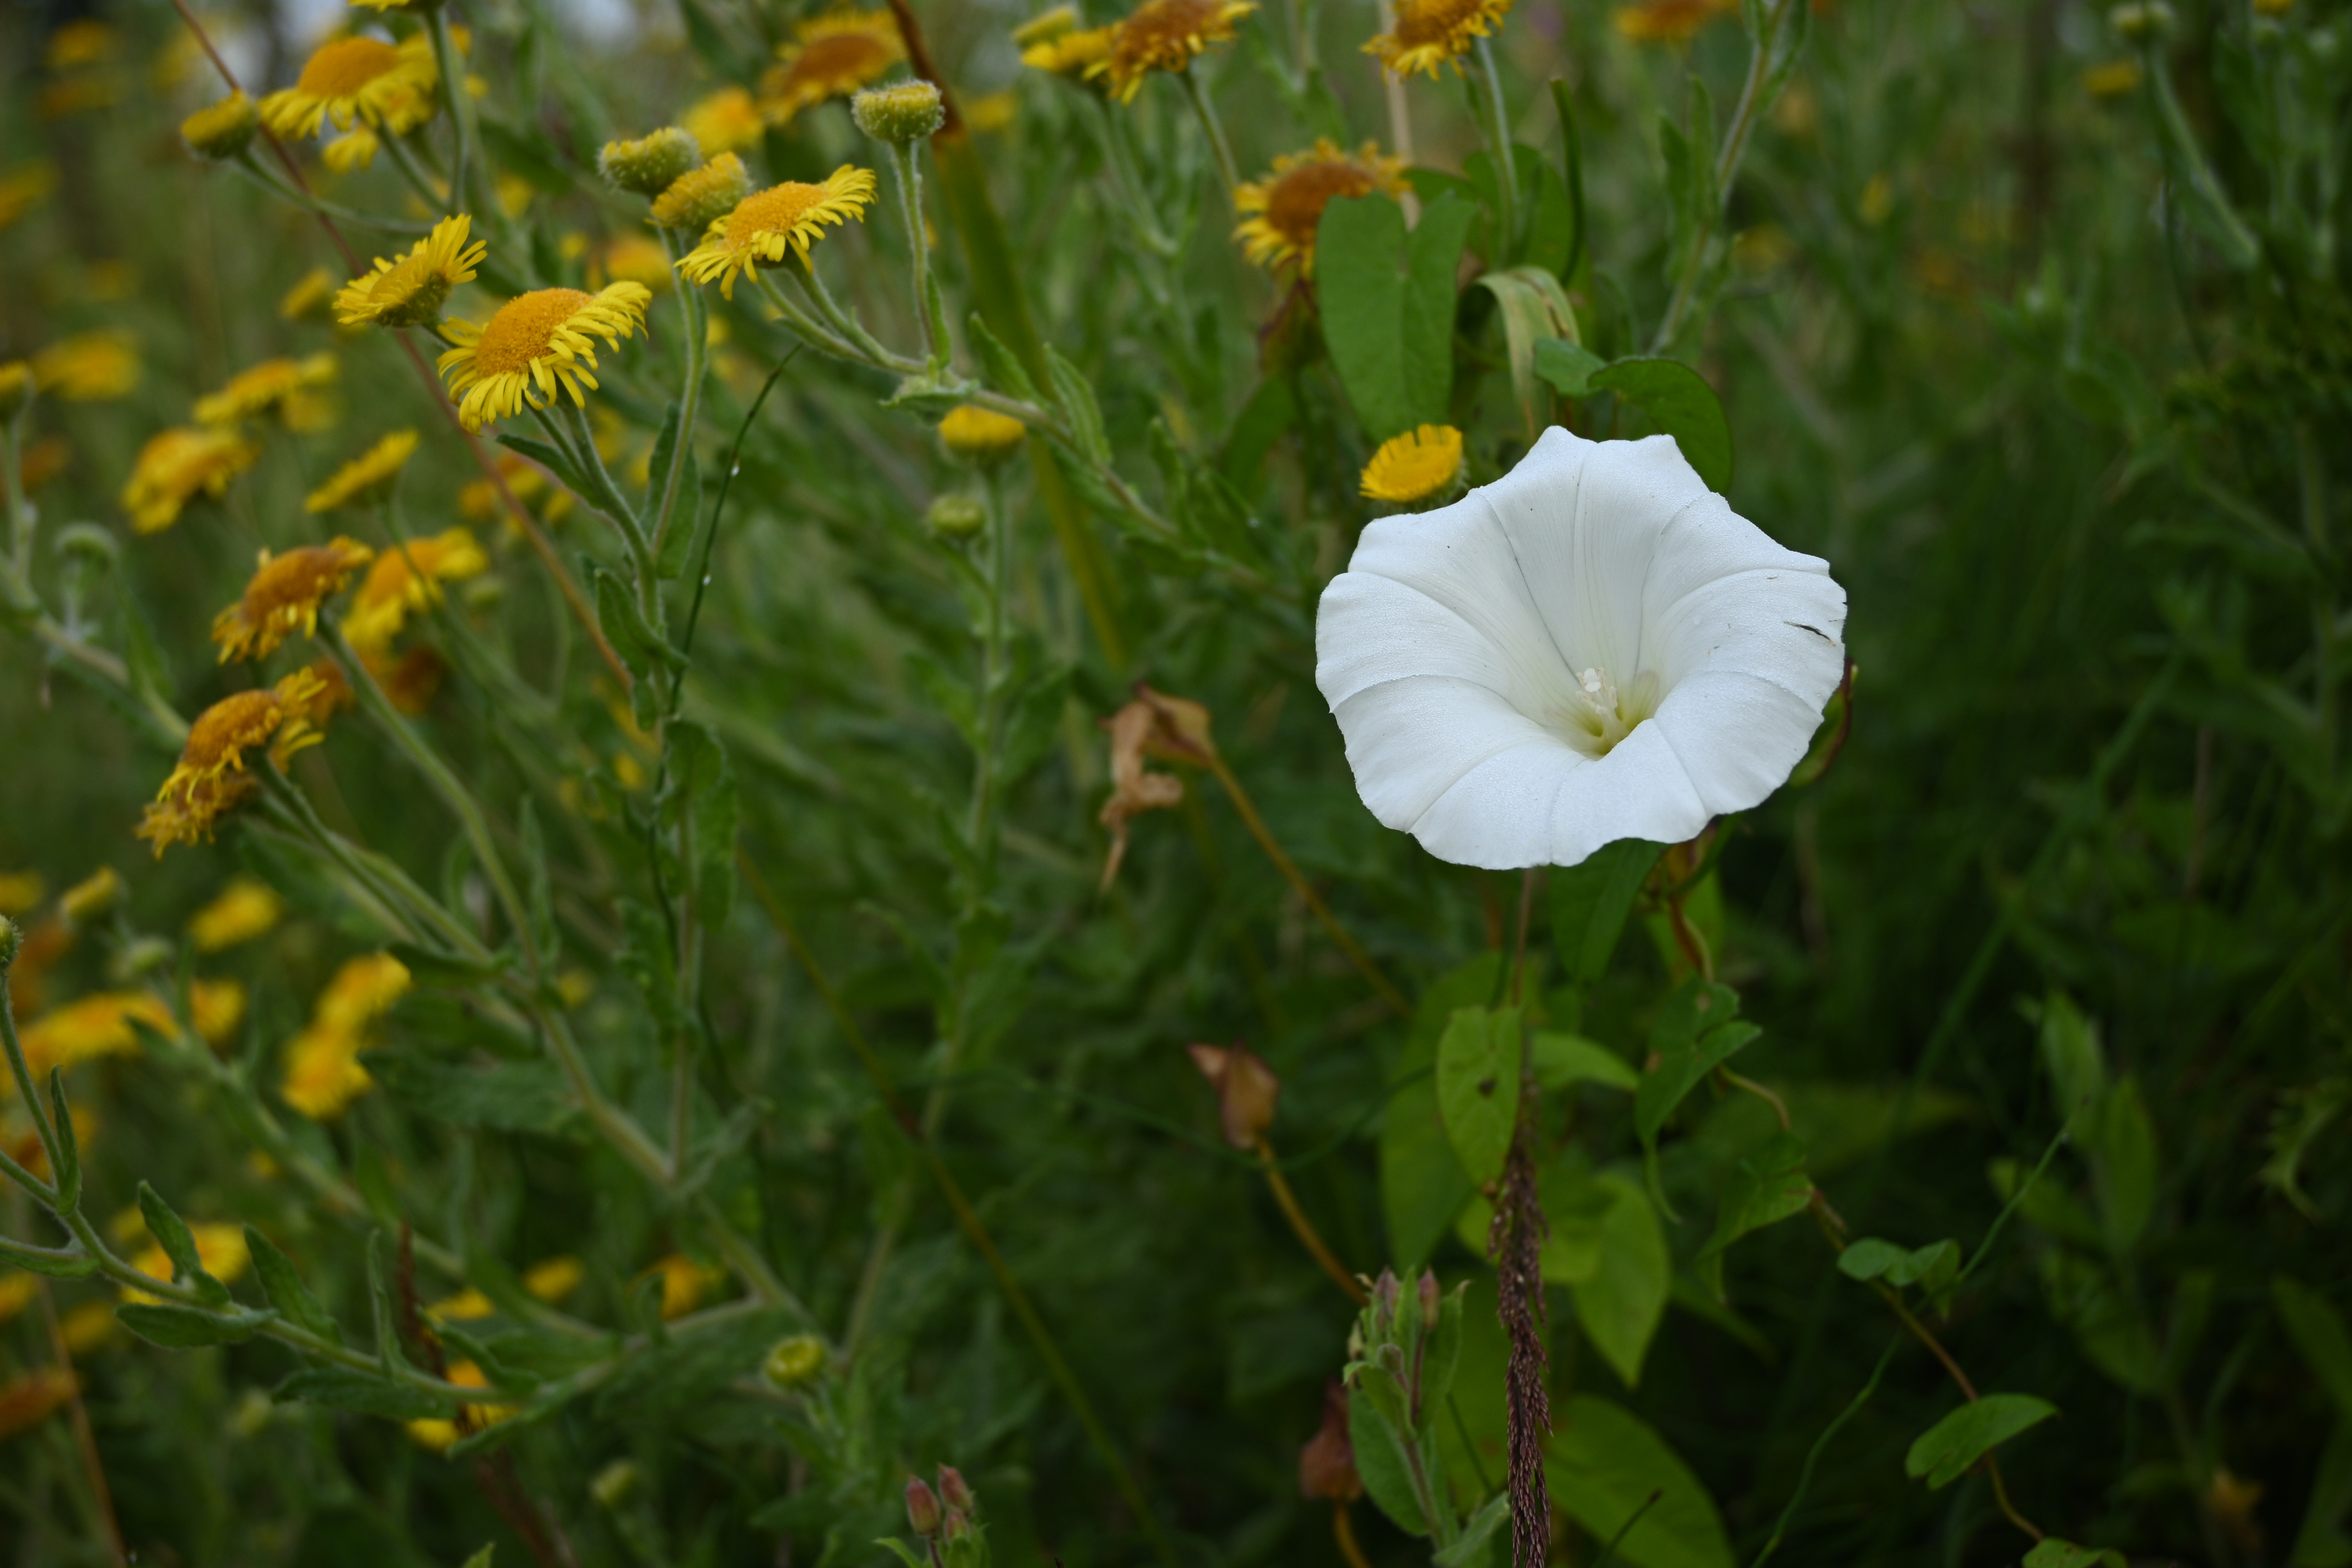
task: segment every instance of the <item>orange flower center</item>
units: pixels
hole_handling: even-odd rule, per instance
[[[299,90],[318,99],[337,99],[350,97],[397,67],[400,52],[391,44],[367,37],[347,37],[322,46],[305,65],[297,82]]]
[[[1304,250],[1313,245],[1323,211],[1332,198],[1361,196],[1375,189],[1374,176],[1352,162],[1319,161],[1289,169],[1278,177],[1268,193],[1265,221],[1294,247]]]
[[[1115,28],[1114,45],[1120,54],[1133,59],[1188,58],[1198,43],[1215,27],[1221,7],[1216,0],[1148,0]]]
[[[258,570],[247,587],[243,599],[245,617],[257,624],[278,608],[312,604],[334,591],[358,563],[341,547],[330,545],[301,547],[275,557]]]
[[[1481,10],[1479,0],[1401,0],[1393,36],[1401,45],[1410,47],[1446,42]]]
[[[824,186],[800,182],[785,182],[749,196],[740,203],[728,219],[725,237],[729,246],[746,246],[761,232],[790,233],[809,213],[822,204],[827,194]]]
[[[554,333],[591,301],[591,296],[580,290],[557,287],[526,293],[502,306],[488,321],[475,352],[475,364],[482,376],[526,372],[534,362],[549,353]]]

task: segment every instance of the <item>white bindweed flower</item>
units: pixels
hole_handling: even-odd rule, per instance
[[[1440,859],[1493,869],[1576,864],[1614,839],[1683,842],[1717,816],[1760,804],[1801,761],[1843,671],[1844,594],[1822,560],[1786,551],[1707,489],[1669,437],[1596,444],[1553,427],[1507,477],[1432,513],[1376,520],[1365,529],[1349,568],[1326,587],[1317,618],[1318,685],[1339,720],[1361,798],[1382,825],[1410,832]]]

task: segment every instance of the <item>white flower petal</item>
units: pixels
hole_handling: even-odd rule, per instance
[[[1379,683],[1347,699],[1338,709],[1350,762],[1366,805],[1385,826],[1413,832],[1431,806],[1465,774],[1496,755],[1539,742],[1582,763],[1566,745],[1491,690],[1467,681],[1442,676],[1425,676]]]

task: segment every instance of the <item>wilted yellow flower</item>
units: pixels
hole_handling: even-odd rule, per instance
[[[235,1282],[250,1264],[249,1246],[241,1225],[206,1222],[189,1226],[203,1270],[225,1284]],[[174,1280],[174,1268],[160,1243],[153,1243],[131,1261],[132,1267],[152,1279],[169,1283]],[[152,1303],[159,1299],[143,1291],[125,1288],[122,1293],[125,1301]]]
[[[112,866],[105,866],[61,895],[60,905],[67,919],[76,924],[86,924],[105,912],[122,893],[124,883]]]
[[[54,191],[58,181],[55,166],[45,161],[23,165],[0,177],[0,229],[5,229]]]
[[[431,232],[397,260],[378,257],[370,271],[344,285],[337,293],[333,306],[337,321],[343,326],[376,325],[393,329],[435,322],[454,287],[471,279],[488,250],[485,242],[468,243],[470,215],[461,214],[439,221]]]
[[[445,333],[453,344],[436,362],[453,395],[458,396],[460,420],[470,432],[530,408],[545,408],[567,392],[577,406],[585,407],[584,389],[595,388],[593,337],[602,337],[611,349],[641,329],[650,293],[643,285],[617,280],[593,295],[563,287],[533,290],[507,302],[481,327],[454,317],[445,324]]]
[[[296,752],[322,739],[310,715],[312,704],[326,693],[325,682],[306,668],[287,676],[275,686],[236,693],[207,709],[194,723],[179,762],[151,805],[138,836],[152,839],[158,858],[170,843],[208,838],[218,817],[243,799],[257,784],[244,771],[244,751],[268,743],[272,761],[281,766]]]
[[[30,360],[37,386],[67,401],[102,401],[124,396],[137,386],[142,373],[134,336],[125,330],[105,330],[66,338],[35,353]]]
[[[322,266],[312,268],[281,297],[278,309],[281,319],[290,321],[331,319],[331,309],[336,289],[333,274]]]
[[[327,120],[344,131],[360,121],[404,134],[431,116],[438,77],[428,36],[420,32],[398,46],[368,37],[338,37],[320,47],[305,64],[294,86],[268,95],[259,104],[262,119],[280,136],[314,136]]]
[[[1394,504],[1412,504],[1440,493],[1454,484],[1462,468],[1463,437],[1460,431],[1451,426],[1424,425],[1383,442],[1362,471],[1360,492],[1367,498]]]
[[[776,264],[794,253],[806,264],[811,245],[823,237],[824,226],[859,219],[874,199],[876,181],[872,172],[843,163],[821,184],[785,182],[744,197],[724,219],[712,223],[702,243],[676,264],[680,275],[696,283],[719,282],[724,295],[731,299],[732,282],[761,264]]]
[[[720,89],[697,101],[680,117],[682,127],[707,154],[713,156],[751,147],[761,139],[766,124],[751,94],[742,87],[731,85]]]
[[[232,479],[257,460],[260,448],[231,428],[171,427],[153,437],[142,447],[121,497],[138,533],[150,533],[170,527],[198,492],[219,499]]]
[[[800,23],[794,40],[778,47],[778,63],[762,74],[759,106],[772,123],[787,125],[799,111],[868,86],[907,58],[904,43],[893,16],[887,8],[865,12],[841,11]]]
[[[19,1376],[0,1386],[0,1441],[30,1429],[73,1398],[79,1385],[75,1374],[52,1364]]]
[[[284,916],[285,901],[271,887],[250,877],[236,877],[191,918],[185,930],[199,952],[212,953],[257,939],[273,929]]]
[[[14,916],[33,909],[46,897],[47,881],[37,870],[28,870],[0,873],[0,915]]]
[[[314,637],[318,616],[324,601],[345,586],[352,576],[375,558],[370,547],[340,536],[328,544],[301,547],[275,555],[263,549],[257,570],[237,602],[216,615],[210,636],[221,647],[219,660],[264,658],[297,632]]]
[[[669,1321],[690,1312],[728,1278],[724,1269],[701,1264],[681,1254],[668,1255],[639,1275],[639,1279],[658,1275],[661,1281],[661,1318]]]
[[[432,538],[415,540],[392,547],[378,556],[361,585],[342,623],[348,639],[363,651],[382,651],[399,632],[410,613],[425,610],[439,599],[441,583],[470,579],[488,569],[488,557],[468,530],[457,526]]]
[[[1491,36],[1508,15],[1512,0],[1398,0],[1392,31],[1373,37],[1363,49],[1378,58],[1387,74],[1399,79],[1423,70],[1434,79],[1441,65],[1453,63],[1459,72],[1459,58],[1472,47],[1475,40]]]
[[[1145,0],[1127,17],[1112,26],[1106,58],[1087,67],[1086,76],[1106,78],[1111,96],[1122,102],[1132,101],[1150,71],[1182,72],[1212,46],[1232,40],[1235,22],[1258,9],[1253,0]]]
[[[348,505],[388,489],[416,447],[419,434],[412,428],[386,434],[366,452],[346,463],[305,499],[305,511],[315,514]]]
[[[1717,16],[1737,13],[1739,0],[1642,0],[1638,3],[1619,7],[1612,16],[1612,25],[1622,37],[1637,43],[1685,43],[1693,37],[1707,20]]]
[[[459,1422],[436,1417],[411,1420],[404,1424],[414,1441],[439,1454],[448,1451],[463,1434]],[[509,1419],[516,1413],[515,1407],[468,1404],[461,1407],[465,1432]],[[448,1367],[447,1382],[470,1387],[488,1387],[488,1380],[475,1363],[463,1360]]]
[[[958,405],[940,420],[937,429],[944,447],[956,458],[985,468],[992,467],[1013,454],[1026,437],[1026,427],[1020,420],[971,403]]]
[[[1276,157],[1271,173],[1261,181],[1242,183],[1234,192],[1235,210],[1244,217],[1234,232],[1252,262],[1277,270],[1295,262],[1302,276],[1312,277],[1315,242],[1322,213],[1331,199],[1383,192],[1400,195],[1406,188],[1403,159],[1382,156],[1370,142],[1349,155],[1328,139],[1318,139],[1312,151]]]
[[[332,354],[321,353],[299,361],[283,357],[266,361],[237,374],[218,391],[197,401],[193,415],[201,425],[226,426],[275,410],[282,411],[288,401],[299,393],[328,384],[335,379],[338,366]]]

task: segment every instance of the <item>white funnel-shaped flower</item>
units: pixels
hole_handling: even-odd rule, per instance
[[[1577,863],[1612,840],[1685,841],[1715,816],[1760,804],[1801,761],[1844,669],[1845,595],[1822,560],[1786,551],[1706,489],[1669,437],[1597,444],[1551,427],[1509,475],[1437,511],[1378,520],[1366,527],[1349,568],[1326,587],[1317,617],[1318,684],[1339,721],[1361,797],[1376,817],[1447,861],[1494,869]]]

